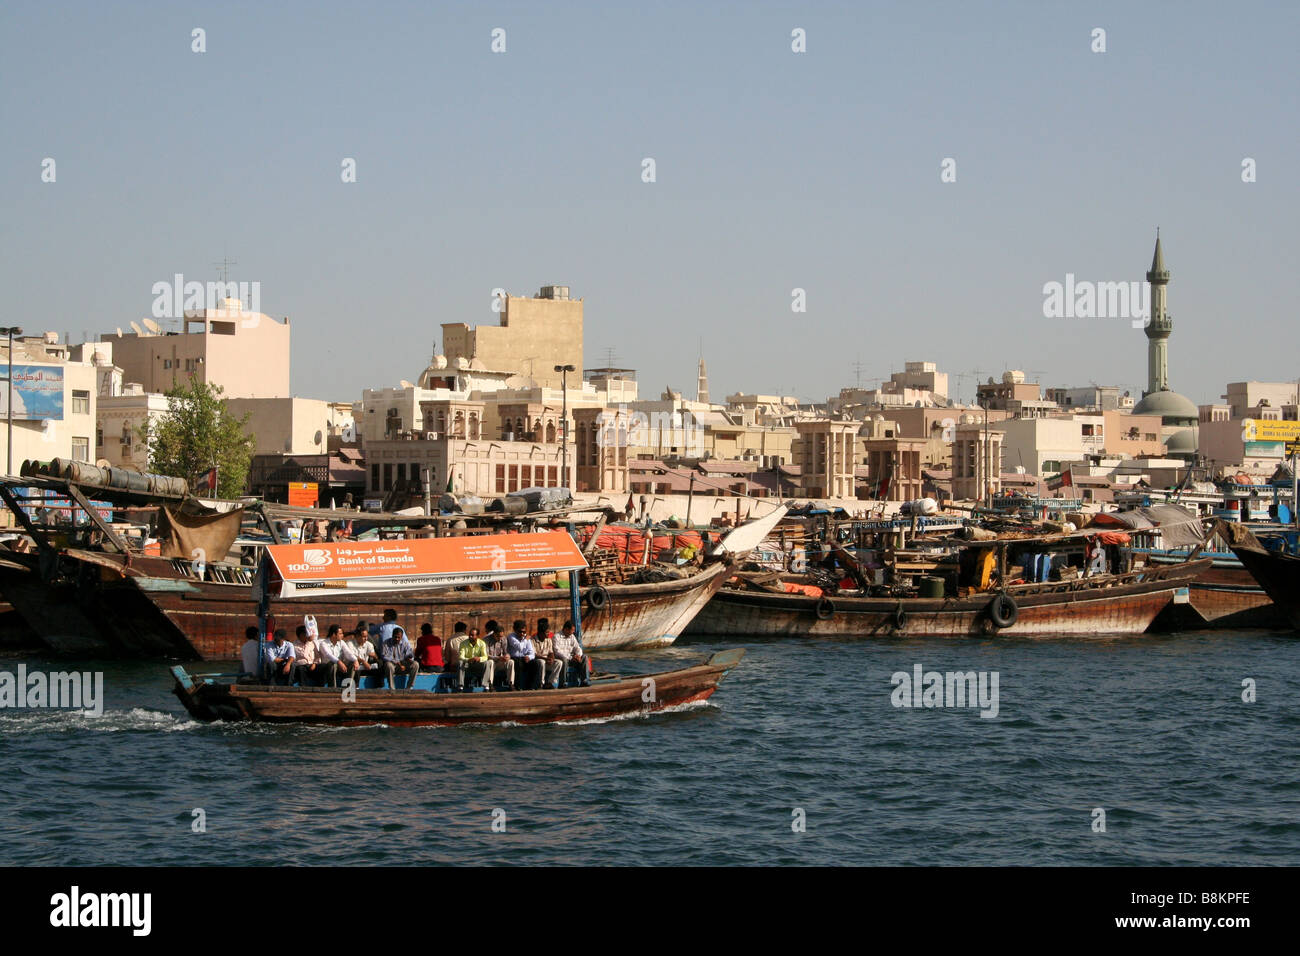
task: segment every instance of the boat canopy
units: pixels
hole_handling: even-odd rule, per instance
[[[1205,537],[1200,519],[1188,510],[1172,504],[1160,504],[1123,511],[1099,513],[1090,524],[1094,527],[1122,527],[1137,531],[1159,530],[1165,547],[1174,548],[1199,545]]]
[[[395,591],[479,584],[543,573],[578,570],[588,566],[574,539],[563,530],[552,532],[342,542],[268,546],[266,550],[272,593],[285,597],[347,592]]]

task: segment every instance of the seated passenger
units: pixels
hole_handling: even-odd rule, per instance
[[[508,652],[514,663],[517,689],[530,690],[540,687],[540,666],[533,643],[526,633],[526,624],[523,619],[514,621],[512,633],[508,636]]]
[[[296,635],[294,643],[295,659],[293,675],[295,682],[303,686],[321,686],[324,670],[319,657],[316,642],[308,638],[306,626],[299,625],[296,630]]]
[[[241,671],[240,678],[250,678],[255,681],[261,681],[263,677],[265,654],[262,647],[260,627],[250,625],[246,630],[246,640],[241,648]]]
[[[496,620],[489,620],[486,625],[488,652],[493,661],[495,682],[499,689],[506,691],[516,690],[515,679],[515,662],[510,656],[507,637]]]
[[[549,619],[540,617],[537,622],[536,635],[533,641],[540,672],[540,684],[542,688],[556,689],[559,685],[564,664],[554,653],[553,636],[549,629]]]
[[[383,641],[381,650],[383,671],[387,686],[395,691],[395,675],[399,673],[406,674],[408,678],[406,690],[414,689],[414,678],[419,674],[419,664],[415,657],[414,651],[402,628],[394,625],[391,630],[391,636]]]
[[[423,670],[436,672],[443,670],[444,663],[441,639],[433,633],[432,623],[426,622],[421,626],[421,636],[417,639],[416,650],[416,657]]]
[[[335,624],[329,627],[328,632],[329,651],[335,659],[332,686],[337,687],[347,678],[352,678],[354,688],[359,686],[360,673],[358,669],[360,662],[354,648],[344,638],[344,630],[341,625]]]
[[[295,671],[294,667],[296,656],[294,645],[286,639],[287,635],[284,629],[275,629],[273,639],[266,647],[266,658],[269,666],[271,683],[278,685],[289,685],[293,682]]]
[[[362,620],[358,625],[350,644],[356,658],[355,673],[360,687],[360,679],[370,674],[378,675],[380,668],[380,661],[373,644],[369,638],[367,625]]]
[[[488,691],[492,691],[493,662],[489,656],[486,644],[482,639],[467,636],[459,647],[459,656],[458,673],[456,686],[459,691],[467,690],[466,677],[479,680],[482,686]]]
[[[576,636],[572,620],[565,620],[561,634],[553,639],[555,656],[565,664],[562,676],[562,686],[590,686],[590,665]]]
[[[468,635],[465,622],[457,622],[454,626],[453,636],[447,639],[443,647],[444,669],[447,673],[459,674],[459,648]]]

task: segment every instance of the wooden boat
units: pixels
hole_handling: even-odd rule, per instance
[[[1207,569],[1188,583],[1188,599],[1186,603],[1171,603],[1152,624],[1153,630],[1179,630],[1241,628],[1273,629],[1291,627],[1285,615],[1240,561],[1230,552],[1202,552],[1212,563]],[[1185,553],[1153,551],[1147,554],[1148,564],[1158,566],[1182,564],[1189,556]]]
[[[104,628],[132,631],[137,640],[146,633],[172,648],[172,655],[186,659],[230,660],[238,657],[244,628],[257,619],[257,606],[251,586],[148,573],[152,562],[136,560],[121,569],[118,584],[103,586],[100,598],[105,616]],[[496,591],[440,589],[417,590],[378,598],[363,594],[325,594],[302,601],[295,615],[311,614],[319,621],[353,626],[358,620],[379,621],[385,608],[397,610],[399,624],[417,634],[421,623],[431,622],[436,633],[449,635],[457,621],[480,627],[490,619],[507,624],[518,617],[532,622],[544,616],[556,625],[570,616],[571,600],[568,589],[520,587]],[[733,571],[728,564],[720,562],[688,577],[656,583],[609,585],[602,589],[599,608],[593,607],[593,588],[584,590],[586,645],[593,650],[661,648],[672,644]],[[118,646],[129,635],[122,633],[113,638]]]
[[[787,574],[750,587],[742,576],[720,591],[688,628],[689,635],[734,636],[962,636],[999,634],[1018,635],[1133,634],[1145,632],[1159,613],[1175,599],[1186,599],[1188,583],[1212,566],[1209,558],[1165,566],[1146,565],[1121,573],[1080,574],[1077,569],[1060,581],[1012,581],[1007,557],[1013,549],[1024,557],[1080,549],[1097,532],[1076,532],[1046,536],[999,538],[995,540],[955,544],[944,565],[950,577],[925,577],[936,590],[927,595],[897,579],[893,584],[831,594],[798,586],[801,576]],[[834,551],[845,573],[866,583],[855,557],[836,545]]]
[[[996,633],[1017,636],[1073,635],[1095,633],[1142,634],[1181,588],[1210,565],[1209,558],[1180,565],[1060,582],[1012,585],[995,592],[975,592],[962,597],[850,597],[820,598],[799,594],[772,594],[724,587],[690,625],[688,636],[931,636],[962,637]],[[1012,599],[1017,609],[1015,622],[1001,628],[993,622],[992,604],[1002,594]]]
[[[737,665],[744,654],[743,648],[714,653],[706,662],[686,668],[634,676],[610,676],[593,679],[590,686],[555,690],[478,693],[435,692],[428,690],[359,690],[347,698],[340,689],[287,687],[231,682],[217,677],[188,674],[183,666],[173,666],[174,692],[194,718],[201,721],[249,721],[267,723],[307,723],[337,726],[385,725],[394,726],[445,726],[463,724],[541,724],[648,714],[710,698],[729,670]]]
[[[10,488],[0,484],[0,494],[38,546],[38,553],[4,555],[0,563],[0,591],[9,596],[27,624],[54,652],[87,655],[229,660],[238,657],[244,627],[256,619],[258,603],[253,590],[254,568],[218,561],[207,563],[201,576],[189,559],[145,554],[121,540],[72,483],[32,477],[23,480],[66,493],[82,505],[90,521],[114,551],[60,546],[27,518]],[[716,563],[662,580],[589,587],[583,591],[591,650],[656,648],[670,645],[722,584],[731,570],[730,562],[749,538],[761,539],[784,511],[731,531]],[[570,616],[571,597],[566,589],[514,585],[500,590],[437,588],[411,589],[381,600],[364,593],[322,593],[302,609],[319,620],[354,625],[358,620],[377,621],[388,606],[397,610],[399,623],[416,633],[426,620],[440,633],[450,633],[456,621],[480,626],[491,618],[503,622],[546,617],[557,623]],[[389,516],[297,509],[313,516],[392,524],[437,523],[446,534],[447,517]],[[100,488],[102,497],[139,503],[148,498]],[[274,533],[270,506],[263,506],[261,516]]]
[[[1248,528],[1216,518],[1216,530],[1228,543],[1235,555],[1283,613],[1292,629],[1300,630],[1300,555],[1281,550],[1269,550]]]

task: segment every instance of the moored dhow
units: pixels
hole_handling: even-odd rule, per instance
[[[1002,634],[1014,636],[1051,636],[1143,633],[1170,602],[1185,597],[1188,583],[1211,566],[1210,558],[1164,566],[1145,566],[1117,573],[1076,571],[1056,580],[1047,579],[1046,569],[1062,550],[1093,535],[1067,534],[1049,537],[1005,539],[970,544],[952,553],[941,568],[947,575],[929,574],[915,585],[894,584],[830,593],[801,582],[802,575],[741,575],[724,587],[688,628],[689,635],[855,637],[931,636],[956,637]],[[1007,551],[1013,544],[1022,550],[1016,557],[1026,563],[1009,574]]]

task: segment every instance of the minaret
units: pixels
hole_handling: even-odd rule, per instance
[[[704,403],[709,403],[709,394],[707,374],[705,360],[701,357],[699,361],[697,388],[697,402]]]
[[[1167,287],[1171,274],[1165,267],[1160,237],[1158,230],[1151,270],[1145,275],[1150,285],[1150,321],[1144,332],[1149,339],[1148,354],[1149,374],[1147,395],[1169,389],[1168,366],[1168,339],[1172,330],[1172,323],[1167,308]]]

